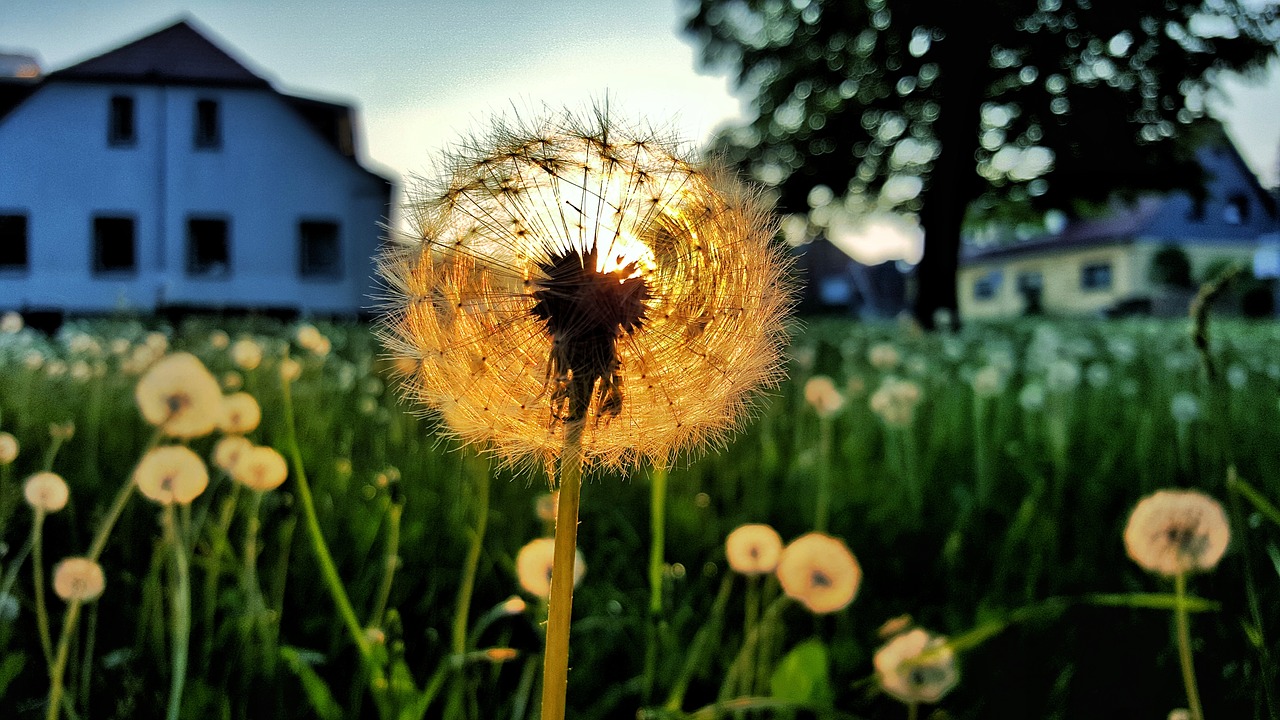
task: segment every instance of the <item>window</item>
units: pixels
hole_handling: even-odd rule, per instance
[[[1003,273],[998,270],[993,270],[985,273],[974,281],[973,294],[975,300],[991,300],[998,297],[1003,278]]]
[[[342,273],[341,250],[339,240],[339,224],[331,221],[301,221],[299,225],[299,236],[300,242],[299,257],[300,261],[299,272],[302,277],[334,279],[340,278]]]
[[[28,232],[26,215],[9,214],[0,216],[0,270],[26,270],[28,263]]]
[[[108,137],[109,144],[115,146],[130,146],[135,144],[136,140],[134,111],[135,107],[134,98],[130,96],[113,96],[110,101]]]
[[[1024,294],[1039,292],[1043,289],[1043,276],[1041,272],[1037,271],[1028,271],[1019,273],[1017,280],[1017,288],[1020,293]]]
[[[221,140],[219,106],[217,100],[207,99],[201,99],[196,102],[194,133],[194,144],[196,148],[205,149],[215,149],[221,147]]]
[[[1249,220],[1250,208],[1247,197],[1242,194],[1235,194],[1229,198],[1223,210],[1223,219],[1227,224],[1236,225],[1246,224]]]
[[[190,218],[188,222],[187,238],[188,242],[187,263],[188,275],[206,277],[224,277],[230,274],[228,227],[226,220]]]
[[[1110,262],[1096,262],[1082,265],[1081,278],[1081,288],[1085,290],[1109,290],[1112,286],[1112,267]]]
[[[101,216],[93,218],[94,253],[93,258],[93,271],[98,274],[107,273],[129,273],[136,270],[135,234],[135,220],[129,217],[110,217]]]

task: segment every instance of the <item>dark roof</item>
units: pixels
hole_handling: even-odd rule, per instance
[[[50,74],[51,79],[155,83],[159,82],[249,87],[270,87],[270,83],[256,74],[211,41],[185,19],[120,47]]]
[[[37,89],[39,83],[35,80],[11,78],[0,78],[0,120],[20,104]]]

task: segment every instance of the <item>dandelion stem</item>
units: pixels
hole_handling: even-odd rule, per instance
[[[285,437],[311,546],[319,564],[323,581],[367,669],[372,693],[381,706],[387,683],[383,670],[376,661],[367,637],[361,627],[321,531],[313,497],[306,475],[301,452],[298,442],[292,405],[290,380],[282,378],[281,402],[283,411]]]
[[[461,583],[458,592],[452,630],[452,652],[455,658],[462,658],[467,650],[469,614],[480,557],[486,532],[490,498],[490,487],[491,475],[487,464],[483,464],[474,475],[476,495],[475,526],[470,534],[471,541],[465,561]],[[452,683],[449,705],[455,709],[462,707],[465,664],[458,662],[456,682]],[[392,509],[392,529],[397,543],[401,506],[395,504]],[[390,586],[389,579],[394,571],[395,547],[388,547],[387,590]]]
[[[162,520],[165,538],[173,549],[175,574],[173,578],[172,595],[173,651],[171,685],[167,716],[167,720],[176,720],[180,717],[182,696],[187,672],[190,629],[190,575],[185,543],[178,531],[174,505],[165,505]]]
[[[752,575],[747,578],[747,591],[744,610],[744,637],[750,636],[754,631],[759,621],[761,595],[760,580],[758,576]],[[743,689],[745,694],[752,695],[757,690],[754,686],[756,679],[756,672],[748,672],[743,679]],[[755,653],[744,647],[743,651],[746,655],[746,664],[750,668],[759,663]]]
[[[819,417],[819,437],[816,499],[815,504],[815,518],[814,529],[819,532],[826,532],[828,526],[831,491],[831,481],[832,423],[831,417]]]
[[[582,479],[582,452],[581,441],[585,420],[579,419],[566,422],[564,446],[560,456],[559,501],[555,534],[553,562],[549,601],[547,632],[543,677],[542,720],[565,720],[566,707],[569,639],[573,597],[577,531]]]
[[[650,586],[649,615],[643,686],[644,699],[647,703],[652,697],[657,664],[659,624],[663,609],[663,581],[665,561],[665,515],[668,478],[668,469],[664,466],[654,467],[651,476],[650,498],[651,512],[651,537],[648,576]]]
[[[234,516],[241,485],[235,482],[229,496],[223,500],[215,536],[211,537],[209,563],[205,575],[204,598],[203,602],[205,631],[203,641],[202,663],[207,673],[211,661],[215,634],[218,589],[221,573],[221,563],[224,554],[229,552],[228,536]]]
[[[46,713],[46,720],[57,720],[63,697],[63,677],[69,653],[71,635],[78,618],[82,602],[78,599],[72,599],[64,616],[63,627],[50,675],[51,684]]]
[[[1178,602],[1174,613],[1182,676],[1186,691],[1191,720],[1204,720],[1194,673],[1189,623],[1189,615],[1184,602],[1186,595],[1186,573],[1180,572],[1175,575],[1175,594]]]
[[[371,625],[375,627],[382,627],[396,570],[399,564],[399,548],[401,521],[404,507],[401,502],[392,501],[388,509],[388,527],[384,563],[384,573],[377,597],[377,602],[371,618]]]
[[[718,697],[718,704],[722,704],[731,698],[734,688],[747,668],[753,652],[761,643],[761,638],[767,635],[771,628],[778,620],[789,599],[787,595],[782,595],[771,603],[765,612],[763,618],[744,639],[742,647],[730,666],[720,690]]]
[[[708,649],[718,640],[733,582],[733,573],[727,573],[722,581],[718,594],[712,608],[710,619],[699,631],[694,641],[693,648],[689,654],[681,674],[673,686],[664,707],[667,711],[677,711],[681,709],[690,679],[702,662]]]
[[[32,527],[31,545],[32,549],[34,592],[38,630],[47,668],[52,672],[53,656],[53,647],[52,643],[44,591],[45,583],[42,546],[42,536],[45,513],[44,508],[36,507]]]

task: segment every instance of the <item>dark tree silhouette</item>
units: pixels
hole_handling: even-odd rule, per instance
[[[707,66],[732,69],[738,87],[750,96],[756,119],[720,134],[716,145],[760,180],[777,187],[784,212],[804,212],[810,191],[819,184],[852,198],[892,196],[896,208],[917,214],[926,237],[924,257],[916,268],[915,317],[930,328],[939,309],[956,318],[956,272],[962,225],[969,219],[989,218],[1011,207],[1074,212],[1084,206],[1154,191],[1185,190],[1201,193],[1202,180],[1189,146],[1177,139],[1203,112],[1203,100],[1224,70],[1258,73],[1275,53],[1280,30],[1276,5],[1255,0],[970,0],[695,0],[686,28],[700,46]],[[879,192],[892,181],[893,193]]]

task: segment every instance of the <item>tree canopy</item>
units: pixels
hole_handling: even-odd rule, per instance
[[[992,218],[1011,207],[1072,212],[1083,205],[1177,189],[1199,192],[1203,182],[1190,145],[1178,140],[1205,111],[1204,100],[1223,70],[1259,72],[1276,52],[1280,29],[1276,5],[1248,0],[971,0],[695,0],[687,26],[708,66],[729,69],[755,111],[754,119],[720,134],[716,145],[757,179],[776,188],[783,212],[804,212],[826,200],[855,215],[890,208],[916,214],[925,233],[925,254],[916,270],[916,317],[929,328],[938,309],[956,312],[955,280],[961,228],[966,220]]]

